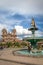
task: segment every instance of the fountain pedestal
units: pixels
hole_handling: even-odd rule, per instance
[[[31,28],[27,30],[30,30],[32,33],[32,41],[34,45],[35,43],[35,38],[34,40],[35,36],[35,31],[39,30],[38,29],[36,26],[34,19],[32,19]],[[31,44],[32,44],[32,43],[31,42]]]

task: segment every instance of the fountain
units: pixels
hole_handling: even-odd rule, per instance
[[[32,38],[33,44],[31,43],[34,47],[35,43],[35,31],[39,30],[38,29],[36,26],[34,19],[32,18],[31,28],[27,30],[30,30],[32,33]]]
[[[16,53],[20,55],[29,56],[40,57],[41,56],[42,58],[43,54],[43,50],[38,50],[37,48],[31,48],[34,46],[35,47],[34,44],[36,45],[35,42],[35,38],[34,40],[35,36],[35,31],[39,30],[38,29],[36,26],[34,19],[32,19],[31,27],[32,26],[30,29],[27,30],[30,30],[32,33],[32,37],[33,45],[32,43],[28,44],[28,49],[22,49],[15,52],[14,55]],[[31,46],[31,44],[32,44],[32,45]]]
[[[36,26],[34,19],[32,18],[31,28],[27,30],[30,30],[32,33],[32,38],[33,44],[31,43],[34,48],[35,48],[36,44],[35,43],[35,31],[39,30],[38,29]],[[32,51],[32,53],[40,53],[41,51],[42,50],[35,49],[31,50],[31,45],[30,47],[29,45],[28,48],[29,52]]]

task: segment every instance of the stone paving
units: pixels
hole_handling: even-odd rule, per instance
[[[8,48],[10,49],[6,49],[0,50],[0,65],[43,65],[43,58],[36,58],[30,57],[26,57],[22,56],[24,57],[20,56],[16,56],[15,54],[15,57],[12,53],[13,50],[16,50],[13,48]]]

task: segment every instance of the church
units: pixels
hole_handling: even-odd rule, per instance
[[[16,29],[13,29],[11,33],[6,30],[7,29],[2,29],[2,41],[5,42],[13,42],[18,39],[15,37],[17,37],[16,33]]]

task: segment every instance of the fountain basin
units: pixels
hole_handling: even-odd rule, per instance
[[[28,49],[20,49],[22,50],[13,51],[14,56],[15,55],[24,56],[36,57],[43,57],[43,50],[38,50],[36,49],[29,52]]]

